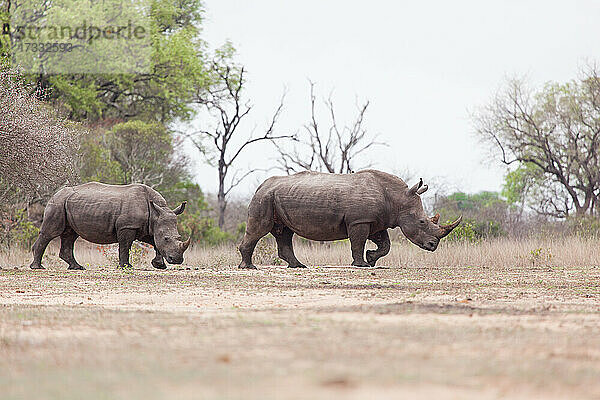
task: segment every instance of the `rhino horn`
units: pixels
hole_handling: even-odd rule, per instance
[[[191,242],[191,237],[189,237],[185,242],[181,242],[181,249],[182,253],[186,251],[188,248]]]
[[[435,216],[431,217],[430,219],[433,223],[437,225],[439,221],[440,215],[439,213],[436,213]]]
[[[417,192],[423,185],[423,180],[424,179],[420,178],[419,182],[409,189],[408,190],[409,195],[413,195],[418,193]]]
[[[420,195],[427,191],[428,189],[428,185],[426,184],[420,188],[416,191],[416,194]]]
[[[440,239],[446,236],[455,228],[459,225],[462,220],[462,216],[460,216],[457,220],[450,224],[440,226],[441,233],[440,233],[439,237]]]

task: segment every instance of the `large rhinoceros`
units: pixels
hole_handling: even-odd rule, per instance
[[[375,170],[366,170],[351,174],[331,174],[306,171],[289,176],[271,177],[260,185],[249,205],[246,232],[239,246],[242,259],[240,268],[256,268],[252,263],[252,254],[259,239],[270,232],[276,239],[279,257],[289,263],[289,267],[304,267],[293,253],[292,238],[294,233],[311,240],[326,241],[350,238],[353,261],[351,265],[363,267],[374,266],[378,260],[390,251],[390,240],[387,232],[388,228],[400,227],[405,236],[412,242],[425,250],[432,251],[436,249],[441,238],[449,234],[460,223],[461,217],[452,224],[439,226],[439,213],[429,219],[425,214],[420,197],[428,188],[422,181],[410,188],[397,176]],[[367,251],[365,263],[364,250],[367,238],[377,244],[377,249]]]
[[[137,240],[153,245],[157,256],[151,261],[154,268],[165,269],[164,259],[173,264],[182,264],[183,254],[190,243],[190,238],[183,243],[177,229],[176,215],[181,214],[185,208],[185,202],[173,210],[169,209],[165,200],[158,192],[143,184],[119,185],[109,185],[96,182],[90,182],[79,186],[63,188],[51,198],[45,209],[39,236],[33,246],[34,259],[30,267],[34,269],[43,269],[41,262],[43,254],[49,242],[56,237],[61,236],[60,258],[69,264],[69,269],[84,269],[75,259],[73,254],[74,242],[79,236],[91,242],[99,244],[119,243],[119,267],[129,266],[129,254],[132,243]]]

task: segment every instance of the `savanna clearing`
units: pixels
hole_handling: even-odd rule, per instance
[[[165,271],[156,271],[148,264],[153,255],[137,253],[134,271],[115,270],[109,248],[101,254],[95,246],[76,245],[76,257],[88,270],[71,272],[58,257],[56,244],[50,246],[44,261],[47,271],[33,271],[27,268],[31,255],[18,251],[0,254],[0,397],[4,399],[46,398],[65,399],[252,398],[257,399],[334,398],[398,398],[403,395],[419,398],[600,398],[600,241],[573,238],[552,240],[498,240],[472,244],[445,243],[434,253],[427,253],[409,244],[396,244],[381,264],[388,267],[369,269],[329,266],[351,261],[347,242],[328,245],[297,244],[297,256],[312,267],[302,270],[271,266],[252,271],[236,269],[238,257],[233,246],[216,249],[190,249],[183,266],[171,266]],[[274,264],[272,243],[259,244],[257,265]]]

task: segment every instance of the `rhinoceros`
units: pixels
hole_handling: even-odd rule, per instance
[[[190,244],[190,239],[183,242],[178,232],[176,217],[184,211],[186,202],[171,211],[162,195],[148,186],[141,184],[119,185],[109,185],[96,182],[90,182],[79,186],[63,188],[52,197],[45,208],[39,236],[33,246],[34,259],[30,267],[34,269],[43,269],[41,262],[43,254],[49,242],[60,235],[61,241],[59,256],[70,265],[67,269],[80,270],[85,269],[74,258],[73,250],[76,239],[80,236],[90,242],[100,244],[119,243],[119,267],[129,266],[129,254],[132,243],[137,240],[150,244],[155,247],[156,257],[151,261],[154,268],[166,269],[164,258],[170,264],[182,264],[183,254]]]
[[[390,241],[387,229],[398,227],[411,242],[428,251],[435,251],[441,238],[449,234],[461,221],[462,216],[449,225],[439,225],[439,213],[429,219],[425,214],[420,196],[429,188],[421,180],[410,189],[405,182],[396,176],[376,170],[364,170],[350,174],[332,174],[307,171],[288,176],[277,176],[269,178],[259,186],[249,205],[247,224],[245,234],[238,248],[242,257],[239,267],[251,269],[257,268],[252,264],[252,255],[258,240],[270,232],[276,239],[279,257],[287,262],[290,267],[305,267],[295,256],[292,245],[292,238],[294,234],[316,241],[329,241],[350,238],[353,266],[374,267],[378,259],[386,255],[390,249]],[[367,238],[377,244],[377,249],[367,251],[364,260],[364,251]]]

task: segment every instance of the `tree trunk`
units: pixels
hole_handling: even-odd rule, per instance
[[[219,166],[219,187],[217,196],[218,206],[218,225],[221,230],[223,230],[225,222],[225,214],[227,205],[225,191],[225,183],[226,171],[224,167],[224,163],[220,161]]]

